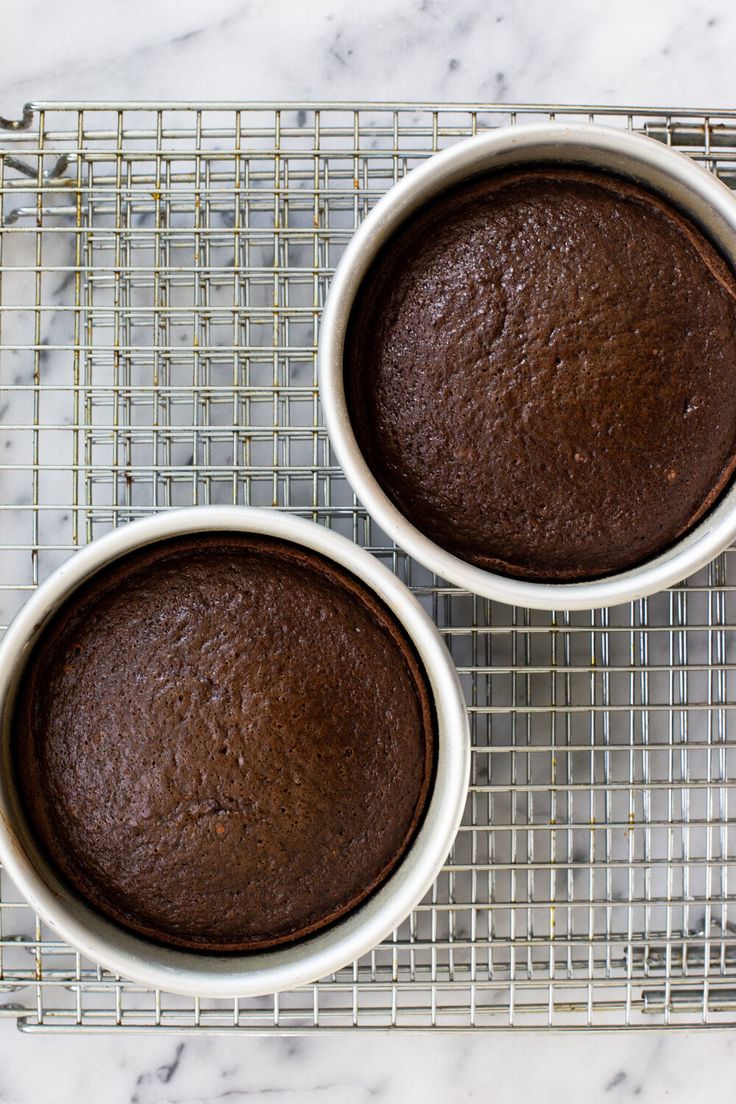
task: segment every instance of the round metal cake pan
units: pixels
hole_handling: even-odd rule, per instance
[[[411,214],[448,189],[480,174],[531,165],[572,165],[615,174],[649,188],[691,218],[736,270],[736,199],[724,184],[683,154],[653,139],[623,130],[590,124],[546,124],[505,127],[463,141],[432,157],[396,184],[376,205],[351,240],[335,272],[322,320],[319,347],[319,384],[326,424],[337,456],[356,495],[390,538],[438,576],[484,597],[515,605],[544,609],[592,609],[631,601],[671,586],[702,567],[730,544],[736,534],[736,485],[732,484],[716,505],[690,532],[657,556],[632,569],[593,580],[574,583],[542,583],[508,577],[474,566],[436,544],[404,517],[379,485],[360,451],[350,421],[344,386],[343,348],[351,310],[362,281],[380,250]]]
[[[467,793],[470,753],[467,715],[456,669],[435,625],[408,589],[374,557],[346,539],[317,524],[270,510],[239,507],[203,507],[163,513],[126,525],[92,542],[51,575],[37,590],[14,619],[0,646],[0,861],[30,905],[64,939],[91,960],[124,977],[171,992],[212,997],[256,996],[304,985],[340,969],[376,946],[404,920],[430,887],[444,863],[460,822]],[[432,790],[422,825],[407,853],[391,876],[362,906],[318,935],[285,947],[261,953],[217,955],[161,947],[107,920],[65,885],[38,850],[24,817],[13,782],[10,741],[13,701],[25,663],[49,619],[83,582],[119,557],[158,541],[186,534],[220,531],[266,534],[313,550],[341,565],[369,586],[395,614],[420,655],[430,685],[437,719],[436,765]]]

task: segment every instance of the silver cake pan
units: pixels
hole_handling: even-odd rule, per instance
[[[434,543],[402,515],[376,481],[359,449],[349,418],[343,379],[343,349],[350,312],[363,278],[381,248],[412,213],[447,189],[477,174],[533,164],[573,165],[613,173],[647,187],[688,215],[705,233],[736,270],[736,199],[725,185],[686,156],[653,139],[624,130],[590,124],[548,123],[501,128],[463,141],[434,156],[408,174],[379,201],[352,238],[334,276],[322,320],[319,347],[319,383],[326,424],[338,458],[355,493],[386,534],[411,555],[442,578],[482,596],[510,604],[541,609],[592,609],[631,601],[674,585],[703,566],[729,545],[736,534],[736,483],[695,527],[665,551],[634,568],[594,580],[575,583],[541,583],[511,578],[474,566]]]
[[[407,588],[373,556],[350,541],[317,524],[270,510],[214,506],[166,512],[126,525],[92,542],[51,575],[35,592],[10,625],[0,645],[0,860],[15,884],[44,921],[83,955],[121,976],[170,992],[211,997],[255,996],[301,986],[338,970],[376,946],[402,922],[433,884],[452,845],[463,812],[469,776],[470,749],[467,716],[457,673],[437,628]],[[287,947],[254,954],[226,955],[195,953],[159,946],[107,920],[66,886],[40,853],[27,826],[13,782],[10,741],[14,694],[32,648],[51,617],[74,591],[100,569],[133,550],[179,535],[222,531],[266,534],[312,549],[347,569],[369,586],[394,613],[418,651],[430,684],[437,720],[436,772],[424,820],[410,849],[391,876],[361,907],[319,934]]]

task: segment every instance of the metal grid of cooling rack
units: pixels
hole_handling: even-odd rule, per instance
[[[142,989],[83,960],[41,925],[4,875],[0,895],[0,1015],[15,1017],[24,1030],[208,1030],[258,1032],[531,1027],[696,1026],[736,1022],[736,918],[729,902],[736,845],[728,802],[736,781],[736,735],[732,726],[736,635],[733,552],[728,552],[681,587],[633,605],[593,614],[541,614],[491,604],[442,583],[390,545],[355,502],[332,455],[320,417],[315,362],[320,311],[332,270],[356,225],[390,184],[432,152],[484,128],[553,116],[587,119],[640,130],[685,150],[732,186],[736,184],[736,112],[519,106],[375,104],[38,104],[0,125],[0,621],[6,622],[46,574],[91,537],[151,511],[199,503],[263,504],[303,514],[347,534],[389,564],[431,610],[461,672],[472,722],[472,782],[464,822],[447,865],[430,894],[392,938],[352,967],[298,992],[251,1001],[194,1001]]]

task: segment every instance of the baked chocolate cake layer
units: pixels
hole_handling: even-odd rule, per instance
[[[410,642],[394,617],[363,583],[320,555],[271,538],[218,534],[180,538],[156,544],[111,565],[73,595],[44,632],[31,658],[16,702],[13,753],[19,791],[36,841],[68,883],[111,919],[164,944],[216,952],[265,949],[315,933],[359,905],[395,868],[417,831],[428,797],[434,757],[434,718],[426,677]]]
[[[607,175],[567,168],[531,168],[473,180],[436,199],[400,227],[369,270],[354,304],[346,344],[346,397],[358,444],[379,484],[404,516],[437,544],[476,566],[536,581],[581,581],[632,567],[664,550],[702,518],[727,486],[736,466],[736,279],[720,255],[688,219],[642,188]]]

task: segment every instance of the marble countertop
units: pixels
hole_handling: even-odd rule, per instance
[[[598,0],[455,0],[372,0],[359,8],[346,0],[283,0],[271,5],[253,0],[77,0],[70,6],[46,0],[4,0],[0,38],[0,114],[17,118],[29,99],[184,99],[526,101],[736,107],[736,8],[727,0],[620,0],[616,5]],[[730,1079],[736,1041],[732,1033],[572,1035],[351,1036],[295,1039],[176,1036],[22,1037],[5,1021],[0,1026],[0,1100],[6,1104],[175,1104],[315,1102],[330,1104],[374,1099],[391,1104],[468,1101],[594,1102],[722,1100]]]
[[[694,107],[733,104],[736,82],[733,55],[736,13],[728,0],[618,0],[617,4],[596,0],[375,0],[360,5],[344,0],[279,0],[274,5],[252,0],[126,0],[77,0],[71,7],[46,0],[4,0],[0,108],[13,116],[27,99],[338,99],[670,104]]]

